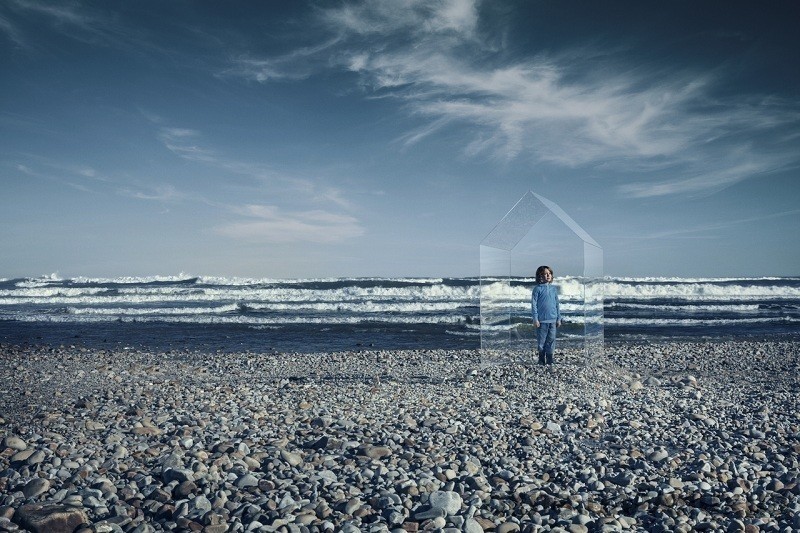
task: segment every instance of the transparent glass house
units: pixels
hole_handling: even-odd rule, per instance
[[[572,281],[579,284],[578,302],[571,316],[565,317],[573,331],[582,326],[582,334],[573,335],[573,340],[582,343],[583,364],[588,365],[596,358],[602,356],[604,340],[603,313],[603,250],[595,240],[555,203],[529,190],[498,223],[480,244],[480,294],[481,362],[483,366],[519,362],[530,362],[534,351],[535,335],[530,314],[530,284],[526,288],[518,278],[511,276],[511,266],[517,246],[540,222],[545,215],[551,213],[578,239],[582,240],[583,256],[583,273]],[[535,264],[530,273],[529,280],[535,277]],[[562,315],[564,303],[562,298]]]

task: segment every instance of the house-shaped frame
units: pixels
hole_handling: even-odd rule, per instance
[[[579,312],[566,318],[572,323],[583,322],[583,364],[588,365],[603,353],[604,337],[603,316],[603,251],[601,246],[562,209],[555,203],[529,190],[498,223],[480,244],[480,299],[481,357],[482,365],[494,365],[512,362],[530,362],[532,355],[534,338],[529,309],[530,299],[530,289],[522,290],[519,281],[511,277],[511,262],[515,249],[523,239],[541,220],[546,214],[551,213],[583,242],[583,276],[577,279],[580,285],[582,301],[578,304]],[[521,303],[527,305],[528,313],[519,313]],[[527,301],[519,301],[527,293]]]

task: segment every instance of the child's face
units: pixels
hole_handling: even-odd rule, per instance
[[[551,283],[553,279],[553,276],[552,271],[548,270],[550,269],[545,269],[543,273],[543,278],[545,283]]]

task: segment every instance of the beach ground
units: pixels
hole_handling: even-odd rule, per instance
[[[552,368],[529,364],[482,367],[478,351],[419,350],[305,354],[164,352],[86,349],[79,346],[45,347],[0,346],[0,530],[63,531],[440,531],[800,531],[800,385],[800,343],[778,341],[635,344],[607,344],[604,355],[586,365],[582,354],[561,349]]]

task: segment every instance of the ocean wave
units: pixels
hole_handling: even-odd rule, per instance
[[[184,273],[173,276],[62,279],[56,274],[35,278],[9,280],[0,287],[0,320],[45,321],[68,323],[108,322],[147,322],[216,324],[273,327],[289,324],[329,325],[390,324],[434,324],[472,333],[484,328],[491,332],[493,327],[530,328],[530,298],[533,278],[316,278],[289,280],[192,276]],[[800,278],[604,278],[605,327],[622,329],[723,327],[756,324],[783,331],[796,331],[800,311]],[[584,278],[564,276],[556,280],[567,328],[563,332],[581,330],[584,322]],[[588,320],[597,321],[603,315],[593,315]],[[480,326],[481,313],[488,324]]]
[[[104,285],[124,285],[137,284],[166,283],[194,283],[198,281],[199,277],[184,273],[176,275],[133,276],[127,276],[112,278],[101,278],[79,277],[71,278],[69,281],[76,284],[91,285],[91,284]]]
[[[0,303],[7,303],[6,300],[16,300],[17,303],[32,300],[38,300],[37,303],[40,303],[58,298],[78,298],[106,293],[109,293],[109,289],[97,287],[78,288],[68,287],[28,287],[8,290],[9,289],[0,290]]]
[[[278,312],[313,313],[330,313],[339,312],[373,314],[388,313],[406,314],[454,312],[465,307],[455,302],[435,303],[417,303],[413,304],[364,302],[360,303],[302,303],[298,304],[282,303],[263,303],[239,302],[234,304],[216,306],[200,307],[73,307],[67,307],[69,314],[82,315],[148,315],[171,314],[202,314]]]
[[[310,317],[294,316],[272,317],[265,317],[234,315],[210,315],[206,314],[190,315],[181,314],[161,316],[145,316],[86,315],[78,317],[73,315],[57,314],[31,314],[12,318],[19,322],[93,323],[112,322],[152,322],[207,324],[252,325],[293,325],[312,324],[321,325],[326,324],[337,325],[404,324],[430,324],[451,325],[467,323],[467,318],[463,316],[414,316],[412,320],[407,317],[393,316],[347,315],[334,315]]]
[[[216,307],[175,307],[167,308],[163,307],[153,308],[135,308],[131,307],[111,308],[103,308],[87,307],[83,308],[71,307],[66,308],[67,313],[73,315],[89,315],[120,316],[145,316],[168,315],[196,315],[230,313],[235,313],[241,310],[240,305],[225,305]]]
[[[603,281],[610,281],[635,284],[641,283],[664,284],[685,284],[708,283],[723,283],[728,284],[733,283],[745,285],[757,284],[761,284],[765,282],[777,282],[781,283],[790,282],[800,282],[800,278],[794,277],[765,276],[763,277],[694,277],[690,278],[672,277],[605,277]]]
[[[458,302],[477,301],[479,287],[458,287],[435,285],[427,285],[404,288],[396,287],[380,288],[346,287],[337,289],[319,290],[296,288],[256,288],[245,290],[238,288],[220,287],[192,288],[168,286],[135,287],[112,290],[100,287],[59,287],[0,290],[0,304],[15,304],[80,303],[87,304],[120,303],[140,304],[147,303],[187,301],[236,301],[302,303],[311,301],[334,302],[355,302],[373,300],[391,300],[435,303],[440,302]]]
[[[663,285],[659,283],[653,284],[640,283],[636,284],[628,284],[613,282],[604,282],[604,294],[606,299],[624,298],[637,299],[674,299],[697,300],[709,299],[722,300],[743,300],[749,298],[773,299],[777,298],[792,299],[800,298],[800,287],[783,285],[772,285],[738,284],[734,285],[717,283],[692,283]]]
[[[39,278],[28,278],[16,282],[14,288],[1,290],[0,297],[19,297],[78,296],[82,294],[97,294],[105,290],[116,290],[121,294],[183,294],[187,291],[195,291],[224,298],[234,298],[242,293],[278,299],[306,299],[309,294],[329,295],[326,299],[367,297],[371,295],[400,298],[471,298],[481,294],[487,298],[518,300],[528,299],[534,283],[531,278],[513,278],[509,281],[497,278],[486,278],[482,282],[476,278],[315,278],[291,280],[199,277],[190,275],[106,278],[74,278],[65,280],[53,274]],[[602,289],[607,299],[706,298],[733,299],[752,296],[800,298],[800,278],[766,278],[604,278],[597,286]],[[557,280],[555,285],[564,299],[582,299],[585,291],[584,279],[566,276]]]
[[[757,311],[763,308],[761,304],[740,304],[736,303],[726,304],[702,304],[686,305],[663,303],[651,303],[647,304],[624,302],[611,302],[604,305],[606,309],[617,309],[622,310],[629,309],[644,310],[662,312],[666,311],[671,312],[683,312],[687,313],[704,312],[750,312]]]
[[[739,300],[750,298],[775,299],[800,299],[800,283],[795,283],[790,279],[782,283],[780,279],[772,280],[778,282],[771,285],[764,284],[770,278],[748,279],[733,279],[702,281],[698,278],[682,284],[670,278],[647,278],[651,281],[641,280],[635,283],[622,282],[618,280],[606,279],[593,286],[601,292],[606,300],[612,300],[625,298],[635,300],[672,299],[695,300],[712,299],[724,301]],[[509,285],[504,282],[496,282],[483,285],[481,296],[487,299],[507,300],[511,301],[529,299],[531,287],[522,285]],[[585,292],[583,280],[576,278],[567,278],[554,283],[558,290],[561,298],[583,300]]]
[[[16,283],[17,286],[25,288],[28,287],[35,287],[46,286],[53,283],[59,283],[65,281],[57,273],[51,273],[51,274],[38,277],[34,278],[26,278],[21,280]]]
[[[374,277],[340,278],[335,277],[323,278],[254,278],[201,276],[199,279],[199,283],[206,285],[235,286],[284,285],[304,285],[331,284],[352,282],[361,283],[391,283],[414,284],[428,284],[432,285],[444,283],[444,278],[386,278]]]
[[[755,324],[777,323],[790,324],[800,323],[800,319],[794,317],[782,316],[780,317],[758,317],[723,319],[672,318],[612,318],[606,317],[604,320],[606,326],[646,326],[679,327],[678,328]]]

